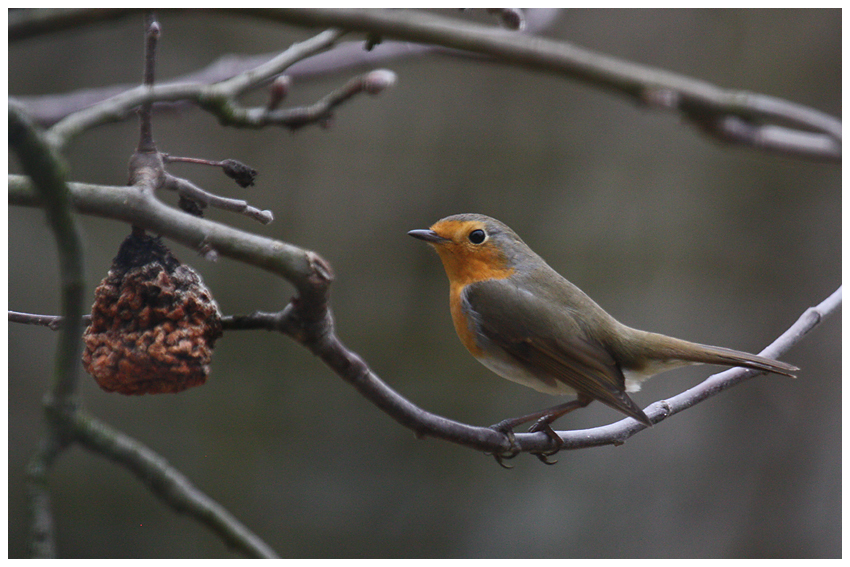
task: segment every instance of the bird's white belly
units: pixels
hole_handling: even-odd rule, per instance
[[[548,383],[510,361],[493,356],[476,358],[483,365],[501,377],[550,395],[576,395],[576,391],[572,388],[560,381],[555,381],[553,386]],[[625,379],[625,392],[636,392],[640,390],[643,382],[659,372],[670,369],[671,367],[684,366],[692,363],[677,361],[673,363],[664,363],[650,364],[640,371],[622,369]]]
[[[531,388],[546,394],[557,395],[576,395],[576,391],[560,381],[555,381],[554,386],[545,382],[533,374],[525,370],[521,367],[496,357],[482,357],[476,359],[486,367],[498,375],[504,378]]]

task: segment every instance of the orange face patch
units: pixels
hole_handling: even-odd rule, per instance
[[[433,243],[441,259],[451,284],[463,286],[480,281],[506,278],[515,271],[507,266],[507,258],[490,237],[478,244],[470,240],[470,235],[477,230],[487,232],[485,224],[480,221],[441,221],[432,226],[431,230],[448,241]]]

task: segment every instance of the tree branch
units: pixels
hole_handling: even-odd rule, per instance
[[[29,550],[31,558],[56,558],[57,553],[50,491],[48,487],[48,474],[57,456],[66,446],[55,428],[50,427],[39,442],[36,453],[27,464],[26,471],[26,493],[30,516],[30,525]]]
[[[300,294],[278,313],[260,313],[232,318],[231,328],[272,330],[290,336],[323,360],[335,373],[388,415],[420,436],[431,436],[496,454],[508,451],[512,447],[506,436],[490,428],[470,426],[425,411],[401,396],[381,380],[357,354],[347,348],[337,336],[328,303],[330,286],[333,276],[330,266],[317,254],[286,243],[250,234],[210,221],[181,213],[161,203],[151,194],[132,187],[112,187],[70,183],[74,206],[80,212],[132,223],[191,247],[205,241],[223,255],[274,273],[295,285]],[[760,374],[750,370],[735,368],[711,377],[700,385],[676,397],[650,406],[645,412],[655,424],[732,386]],[[618,444],[645,427],[628,418],[607,426],[583,431],[557,432],[564,442],[564,448],[575,449],[608,444]],[[777,358],[841,305],[841,288],[829,299],[805,313],[793,326],[761,354]],[[25,177],[10,175],[9,180],[10,205],[39,206],[39,200]],[[554,449],[552,441],[544,432],[516,435],[516,448],[523,452],[539,452]]]
[[[163,458],[149,448],[100,421],[81,409],[67,416],[69,425],[77,441],[87,448],[112,460],[133,472],[155,494],[176,511],[191,516],[211,529],[228,545],[249,557],[262,558],[277,558],[275,551],[242,524],[224,508],[198,489],[183,475]]]
[[[465,23],[431,14],[410,11],[375,9],[267,9],[260,12],[267,19],[310,26],[332,26],[354,31],[364,31],[392,38],[437,45],[492,56],[505,63],[553,73],[627,96],[638,103],[655,108],[677,111],[717,139],[812,159],[841,162],[841,121],[824,113],[777,98],[748,92],[722,89],[714,85],[670,72],[632,63],[577,47],[566,42],[509,33],[495,33],[487,27]],[[789,123],[797,129],[781,126],[773,122]],[[739,128],[742,123],[749,125],[748,129]],[[728,117],[739,119],[731,124]]]
[[[166,173],[162,187],[176,192],[181,196],[192,200],[202,207],[211,206],[227,211],[239,213],[265,224],[273,222],[273,213],[269,210],[260,210],[250,205],[244,200],[226,198],[205,191],[188,180]]]
[[[663,70],[636,64],[581,48],[569,43],[469,23],[428,13],[408,10],[362,9],[309,9],[228,9],[227,14],[240,13],[251,17],[305,26],[333,27],[483,55],[504,63],[553,73],[626,96],[639,104],[652,108],[678,112],[705,133],[719,141],[808,159],[841,162],[841,120],[816,110],[774,97],[743,91],[727,90],[708,83]],[[10,23],[10,39],[17,39],[66,25],[60,12],[34,26],[25,20]],[[175,96],[178,85],[165,85],[158,89],[158,101],[173,101],[191,97]],[[98,15],[83,11],[70,11],[67,16],[68,21],[97,19]],[[116,13],[102,14],[103,19],[117,17]]]
[[[259,107],[246,109],[235,105],[233,95],[219,96],[218,89],[211,90],[211,94],[199,96],[201,106],[218,116],[221,124],[249,128],[262,128],[269,125],[275,125],[295,130],[313,123],[325,124],[332,116],[333,110],[356,95],[362,93],[375,95],[394,85],[396,77],[392,71],[379,69],[351,79],[343,86],[333,91],[310,106],[275,110],[271,110],[267,107]]]
[[[56,549],[49,492],[47,488],[47,474],[54,460],[67,444],[65,431],[49,418],[55,411],[67,411],[75,405],[74,396],[78,380],[79,361],[82,349],[82,325],[84,282],[82,248],[75,221],[72,215],[68,189],[65,182],[63,168],[57,156],[53,153],[41,134],[17,107],[9,105],[9,144],[16,154],[24,171],[29,174],[43,204],[48,222],[56,240],[59,259],[59,277],[62,315],[69,323],[61,330],[55,360],[55,368],[44,401],[44,407],[47,418],[48,428],[27,468],[27,493],[31,515],[30,549],[34,557],[54,557]]]
[[[328,30],[300,43],[294,44],[271,61],[234,77],[227,81],[213,85],[193,84],[173,84],[162,86],[142,85],[117,95],[96,105],[70,115],[57,123],[49,130],[48,137],[54,148],[61,149],[73,138],[96,126],[125,119],[134,108],[156,102],[193,101],[219,117],[222,122],[240,124],[231,117],[238,108],[234,100],[249,88],[258,84],[277,73],[281,73],[290,65],[313,54],[329,48],[343,33],[335,30]]]
[[[694,387],[666,400],[658,401],[645,408],[644,412],[654,424],[658,423],[701,402],[745,381],[765,373],[749,369],[735,367],[709,377]],[[793,325],[758,354],[770,358],[778,358],[841,307],[842,298],[842,285],[837,290],[817,305],[806,310]],[[579,449],[607,445],[620,445],[633,435],[647,427],[629,417],[612,424],[587,430],[565,432],[561,431],[557,432],[564,442],[563,449]]]
[[[468,58],[471,54],[434,45],[415,44],[407,42],[383,41],[368,51],[364,49],[362,40],[339,42],[330,50],[312,55],[295,63],[286,69],[286,76],[302,81],[363,68],[374,68],[384,64],[388,61],[436,54]],[[44,127],[49,127],[70,114],[101,102],[135,87],[137,85],[113,85],[55,94],[15,96],[37,123]],[[159,83],[162,87],[190,83],[212,84],[230,79],[234,76],[265,64],[278,55],[278,53],[251,55],[225,55],[203,68]],[[522,31],[529,34],[539,33],[549,27],[556,18],[559,9],[526,9],[524,13],[526,26]],[[17,18],[10,16],[10,34],[23,29],[27,21],[23,14],[17,14]],[[33,20],[43,21],[42,9],[31,15]],[[71,20],[81,15],[75,10],[68,10],[67,18]],[[53,25],[58,27],[62,10],[59,14],[53,14]],[[485,61],[490,59],[475,56],[478,60]],[[49,27],[45,27],[44,32],[54,31]],[[80,18],[81,26],[86,19]],[[164,103],[157,103],[161,108]]]
[[[71,209],[70,193],[65,183],[63,167],[58,158],[47,145],[43,136],[17,107],[9,105],[9,144],[16,154],[24,170],[28,174],[45,210],[49,225],[54,234],[58,247],[62,312],[67,320],[75,322],[62,330],[57,356],[55,373],[51,387],[52,395],[57,403],[64,403],[73,393],[76,387],[79,357],[81,352],[81,321],[85,288],[81,243]]]

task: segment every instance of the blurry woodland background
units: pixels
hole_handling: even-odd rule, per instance
[[[468,58],[429,56],[382,62],[399,76],[396,86],[376,97],[361,96],[338,109],[330,128],[243,130],[221,127],[213,117],[195,109],[157,114],[153,131],[160,150],[175,155],[241,160],[260,171],[256,186],[244,191],[212,169],[176,163],[169,169],[208,190],[275,212],[268,227],[231,213],[208,209],[207,218],[318,251],[337,272],[331,299],[340,337],[388,384],[428,411],[471,424],[488,425],[559,401],[498,378],[470,357],[455,336],[447,305],[448,287],[437,255],[404,233],[456,212],[481,212],[503,220],[555,268],[626,324],[706,343],[757,352],[841,282],[841,167],[718,144],[671,114],[642,109],[621,97],[563,78]],[[84,373],[80,396],[90,412],[154,449],[285,557],[836,557],[841,555],[840,313],[820,327],[782,358],[803,368],[797,380],[760,376],[637,435],[622,446],[561,453],[552,468],[522,454],[508,471],[476,451],[432,439],[419,440],[348,387],[305,349],[279,334],[231,330],[218,343],[208,384],[176,395],[129,397],[104,392]],[[726,87],[773,95],[841,117],[841,10],[572,10],[562,11],[542,35]],[[61,557],[229,557],[233,554],[204,527],[166,507],[127,471],[77,446],[61,456],[50,477]],[[9,96],[51,93],[141,81],[143,37],[142,13],[117,20],[9,45]],[[25,556],[27,525],[22,475],[42,429],[41,400],[51,373],[56,334],[46,328],[9,324],[9,555]],[[157,74],[159,82],[194,71],[228,54],[274,53],[317,32],[235,15],[163,12]],[[40,209],[13,207],[9,213],[9,308],[34,313],[59,313],[55,243]],[[226,315],[281,309],[293,292],[281,279],[225,258],[211,264],[189,249],[167,241],[177,257],[199,270]],[[127,162],[138,140],[136,118],[81,135],[68,149],[69,180],[118,185],[127,183]],[[81,216],[87,281],[93,294],[130,227],[115,221]],[[715,370],[704,366],[661,375],[633,397],[643,406],[680,392]],[[294,82],[285,105],[310,104],[363,69],[351,69],[330,77]],[[591,428],[622,417],[599,403],[558,421],[556,429]]]

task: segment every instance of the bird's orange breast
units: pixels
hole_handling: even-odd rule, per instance
[[[461,296],[466,286],[479,282],[496,279],[504,279],[509,277],[516,271],[507,265],[506,257],[494,246],[482,246],[471,250],[462,244],[449,243],[435,248],[441,258],[450,283],[450,309],[455,329],[461,341],[473,356],[479,358],[485,355],[476,342],[474,328],[464,310]]]
[[[478,358],[482,357],[484,354],[475,339],[475,332],[467,314],[464,311],[461,298],[461,294],[465,286],[452,284],[450,288],[450,309],[455,329],[458,336],[462,343],[472,355]]]

